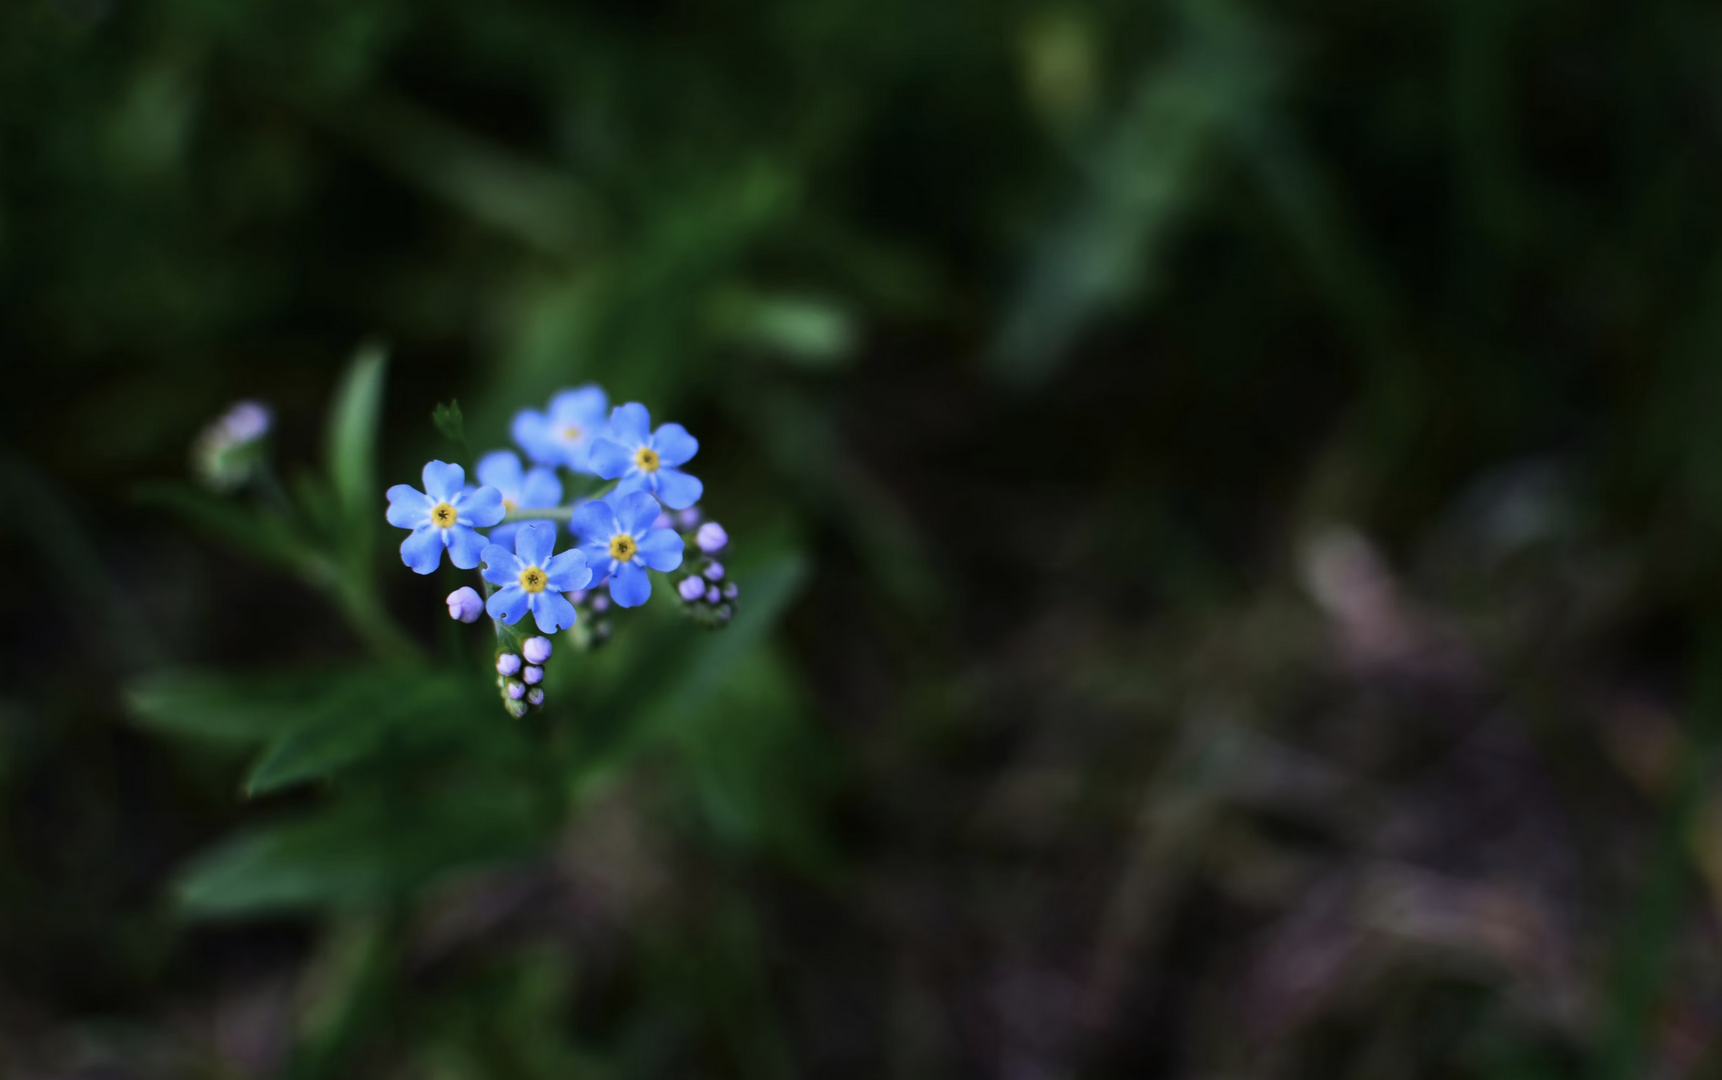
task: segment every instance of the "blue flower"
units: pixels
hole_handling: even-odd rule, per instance
[[[551,400],[548,413],[528,409],[517,412],[512,425],[512,436],[535,462],[546,465],[565,465],[583,472],[591,472],[588,456],[594,441],[607,433],[605,414],[609,399],[601,387],[590,384],[559,392]]]
[[[670,509],[681,510],[696,502],[704,491],[702,482],[676,468],[697,454],[698,442],[679,424],[664,424],[652,433],[648,410],[640,403],[629,403],[616,408],[611,415],[609,433],[595,441],[589,454],[590,468],[604,479],[621,479],[615,493],[649,492]]]
[[[562,487],[553,470],[539,466],[524,472],[518,454],[503,449],[487,455],[478,462],[477,474],[481,483],[495,488],[500,492],[504,510],[553,508],[561,503]],[[490,542],[512,549],[521,523],[498,524],[489,534]]]
[[[514,552],[498,544],[487,545],[481,554],[486,565],[481,574],[486,581],[502,586],[486,601],[486,613],[506,624],[514,624],[530,608],[540,631],[549,634],[575,623],[577,615],[572,604],[561,594],[584,587],[592,577],[585,555],[574,548],[552,556],[557,529],[549,523],[527,522],[516,532]]]
[[[419,574],[429,574],[438,567],[443,549],[448,548],[452,565],[462,569],[476,568],[486,540],[474,528],[494,526],[505,514],[500,493],[493,487],[483,486],[471,491],[464,490],[465,475],[462,466],[433,460],[423,467],[424,492],[405,484],[392,486],[386,493],[390,503],[385,517],[389,524],[413,531],[400,547],[403,563]]]
[[[604,499],[590,501],[575,509],[571,527],[581,539],[581,548],[596,580],[611,577],[610,594],[620,607],[635,607],[649,598],[652,586],[644,567],[665,572],[676,569],[683,560],[683,540],[672,530],[651,527],[660,510],[652,496],[641,490],[625,494],[617,492]]]

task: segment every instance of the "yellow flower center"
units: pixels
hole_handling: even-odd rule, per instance
[[[547,576],[541,568],[535,567],[528,567],[519,574],[520,587],[528,593],[535,593],[542,592],[547,586]]]
[[[564,426],[560,430],[560,436],[563,441],[569,443],[573,443],[577,442],[582,438],[584,433],[583,428],[578,425],[569,424]]]
[[[618,534],[612,538],[609,547],[611,557],[622,562],[628,562],[633,558],[637,550],[637,545],[634,539],[626,534]]]
[[[656,472],[660,466],[660,461],[658,453],[650,448],[642,447],[635,452],[634,459],[641,470],[647,472]]]
[[[506,512],[511,512],[518,509],[518,504],[514,499],[504,498],[502,504]]]
[[[458,514],[455,508],[447,502],[440,502],[431,511],[430,516],[433,524],[440,528],[448,528],[453,526],[457,523]]]

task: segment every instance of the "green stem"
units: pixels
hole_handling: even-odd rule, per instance
[[[574,507],[569,506],[545,508],[508,510],[503,519],[503,523],[510,523],[537,520],[549,520],[563,522],[570,521]]]

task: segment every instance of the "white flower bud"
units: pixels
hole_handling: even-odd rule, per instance
[[[450,617],[463,623],[472,624],[484,610],[484,605],[482,600],[474,589],[464,586],[448,595],[446,602]]]
[[[704,593],[704,583],[698,576],[688,576],[678,584],[677,591],[684,601],[693,602],[699,599]]]
[[[521,659],[519,655],[511,653],[505,653],[498,657],[496,668],[499,674],[506,676],[514,675],[521,669]]]
[[[540,683],[543,677],[543,668],[536,666],[526,666],[521,676],[528,685],[535,685]]]
[[[710,581],[714,582],[721,581],[726,573],[721,563],[712,561],[703,572],[705,578]]]
[[[728,537],[726,532],[721,525],[714,521],[701,525],[696,535],[696,543],[700,550],[708,554],[716,552],[722,549],[727,545]]]
[[[537,636],[527,640],[524,644],[522,652],[527,663],[541,666],[552,654],[553,650],[552,644],[548,638]]]
[[[528,690],[526,696],[526,701],[533,706],[541,706],[544,700],[544,692],[542,688],[535,687]]]

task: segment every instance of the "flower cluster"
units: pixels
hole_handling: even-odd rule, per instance
[[[715,557],[728,542],[722,526],[702,521],[696,503],[703,493],[703,483],[682,468],[698,454],[699,442],[678,423],[653,426],[645,405],[627,402],[611,410],[604,390],[590,385],[558,392],[544,411],[526,409],[517,414],[510,430],[527,463],[511,450],[492,451],[477,462],[475,486],[461,464],[433,460],[423,467],[422,490],[403,483],[388,489],[387,522],[410,532],[400,547],[403,563],[419,575],[435,572],[445,551],[454,568],[480,571],[482,593],[465,585],[446,597],[451,618],[471,624],[484,612],[494,621],[498,637],[497,672],[505,707],[517,717],[544,702],[543,665],[552,652],[551,635],[570,630],[575,645],[590,648],[610,637],[609,608],[635,608],[647,602],[653,590],[650,572],[690,571],[674,587],[684,612],[699,625],[719,628],[733,617],[737,590]],[[525,639],[515,625],[529,614],[540,635]],[[564,522],[571,536],[561,543]]]

